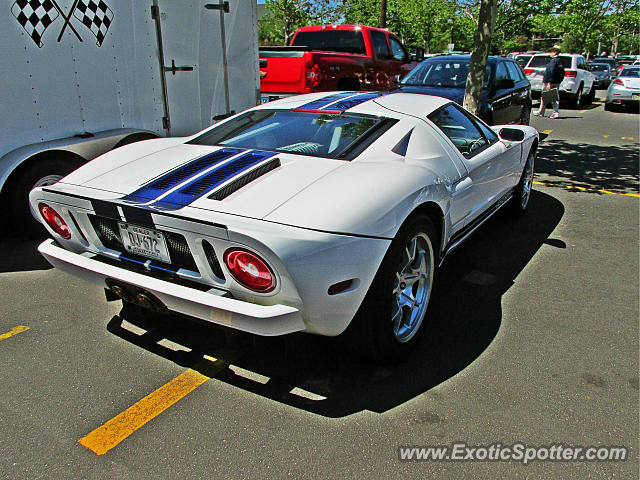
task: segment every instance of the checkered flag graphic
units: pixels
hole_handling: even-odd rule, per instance
[[[43,47],[42,37],[47,27],[57,19],[60,14],[54,4],[51,0],[17,0],[11,7],[12,13],[26,32],[29,35],[39,48]]]
[[[108,7],[106,3],[101,0],[96,1],[92,0],[78,0],[76,7],[73,13],[74,17],[81,21],[96,37],[98,46],[101,46],[105,38],[114,16],[113,11]]]

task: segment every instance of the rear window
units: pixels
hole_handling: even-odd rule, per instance
[[[541,67],[546,67],[551,59],[550,55],[545,55],[543,56],[534,56],[526,67],[530,68]],[[560,55],[559,57],[565,69],[571,69],[571,57],[565,56]]]
[[[608,72],[609,70],[609,65],[605,64],[596,64],[592,63],[591,65],[590,63],[590,69],[593,71],[604,71]]]
[[[298,33],[291,44],[293,46],[307,46],[314,50],[341,52],[357,54],[366,54],[365,46],[363,36],[361,31],[324,30],[325,31],[307,31]]]
[[[628,77],[639,78],[640,76],[640,69],[636,68],[623,68],[619,75],[621,77]]]
[[[387,120],[378,118],[351,114],[334,115],[308,112],[298,112],[286,110],[259,110],[245,113],[218,126],[189,142],[191,144],[234,147],[291,153],[330,158],[344,158],[354,145],[364,141]]]

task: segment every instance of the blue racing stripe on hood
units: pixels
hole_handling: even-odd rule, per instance
[[[223,148],[221,149],[188,162],[173,170],[158,177],[122,199],[129,202],[146,203],[159,197],[186,180],[197,175],[213,166],[241,153],[246,150],[234,148]]]
[[[235,177],[241,175],[246,171],[272,157],[276,155],[276,152],[255,151],[251,151],[229,161],[205,174],[200,176],[182,187],[172,192],[158,200],[153,206],[166,210],[174,210],[179,209],[192,203],[212,190]]]

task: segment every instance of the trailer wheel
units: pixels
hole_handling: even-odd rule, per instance
[[[79,158],[61,156],[56,157],[49,154],[46,158],[38,160],[34,159],[18,171],[15,178],[8,184],[6,194],[12,214],[13,234],[20,236],[36,237],[44,236],[45,231],[41,224],[33,218],[37,212],[33,211],[29,202],[29,193],[34,188],[52,185],[80,166],[84,162]]]

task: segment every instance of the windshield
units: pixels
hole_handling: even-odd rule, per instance
[[[547,66],[551,59],[551,55],[543,55],[537,56],[532,57],[531,61],[527,66],[528,68],[545,67]],[[571,57],[565,56],[560,55],[559,57],[565,69],[571,69]]]
[[[298,33],[291,44],[291,46],[307,46],[314,50],[322,50],[327,51],[342,52],[366,55],[366,50],[361,30],[351,30],[347,31],[339,30],[326,30],[324,31],[306,31]]]
[[[331,158],[339,158],[359,140],[367,137],[368,133],[383,123],[384,119],[348,114],[337,115],[283,110],[256,110],[240,115],[218,126],[189,142],[192,144],[235,147],[301,154]]]
[[[406,85],[413,85],[433,87],[458,88],[464,88],[466,84],[469,68],[469,60],[460,61],[436,60],[430,60],[421,64],[416,67],[402,80],[401,84]],[[486,69],[483,88],[488,87],[492,70],[496,67],[490,62]]]
[[[609,66],[605,64],[597,64],[594,63],[590,64],[590,69],[593,71],[603,71],[608,72],[609,70]]]

